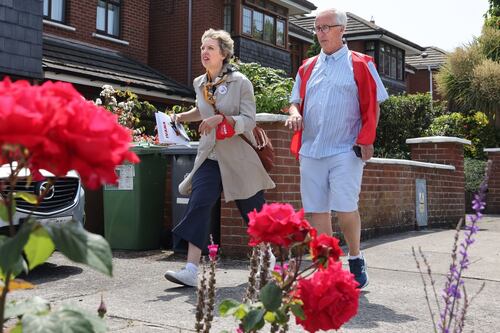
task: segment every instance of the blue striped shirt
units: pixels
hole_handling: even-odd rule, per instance
[[[322,50],[307,83],[303,118],[304,126],[300,155],[311,158],[323,158],[351,151],[361,128],[361,116],[359,108],[358,91],[354,76],[351,53],[345,45],[342,48],[331,55],[326,55]],[[373,63],[369,63],[370,71],[377,85],[377,100],[380,103],[389,97],[382,83]],[[300,104],[300,88],[301,80],[298,73],[289,102]]]

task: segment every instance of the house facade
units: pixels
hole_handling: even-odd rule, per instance
[[[344,38],[350,49],[370,55],[374,58],[382,81],[390,94],[425,92],[430,91],[428,67],[430,65],[435,73],[444,62],[445,52],[435,47],[425,48],[379,26],[373,21],[368,21],[352,13],[347,13],[348,20]],[[301,27],[312,35],[315,16],[290,18],[291,23]],[[431,55],[425,58],[426,51]],[[439,97],[435,94],[434,98]]]
[[[292,55],[295,51],[295,45],[305,42],[299,38],[305,39],[307,43],[312,41],[311,37],[304,37],[291,31],[289,25],[289,16],[306,14],[317,8],[311,3],[304,0],[272,0],[209,0],[201,1],[183,0],[173,1],[151,0],[150,32],[150,44],[155,46],[149,55],[149,64],[179,82],[186,84],[191,84],[193,78],[204,72],[200,60],[200,40],[204,31],[209,28],[222,29],[229,31],[235,42],[235,56],[244,62],[257,62],[264,66],[281,69],[290,74],[292,70]]]
[[[263,65],[281,69],[290,74],[301,62],[308,47],[312,42],[309,32],[297,26],[290,29],[289,16],[309,14],[316,8],[311,2],[304,0],[206,0],[202,1],[184,0],[42,0],[11,0],[2,2],[0,12],[6,12],[5,16],[0,15],[1,37],[7,41],[0,51],[4,66],[0,67],[0,75],[12,75],[17,73],[23,77],[71,82],[88,98],[94,97],[102,85],[109,84],[121,89],[129,89],[150,101],[166,103],[193,102],[192,79],[204,72],[200,60],[200,38],[207,28],[223,29],[230,32],[235,42],[235,56],[244,62],[257,62]],[[24,41],[19,36],[29,38],[31,42]]]

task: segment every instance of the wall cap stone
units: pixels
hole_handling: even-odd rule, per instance
[[[289,116],[279,114],[261,113],[257,113],[256,116],[256,121],[259,122],[285,122],[285,121],[288,117]]]
[[[393,164],[420,167],[450,170],[455,171],[455,167],[451,165],[424,162],[408,160],[400,159],[378,158],[373,158],[367,161],[368,163],[383,164]]]
[[[406,144],[410,144],[429,143],[458,143],[470,145],[472,141],[456,137],[440,136],[432,136],[430,137],[411,138],[406,140]]]
[[[500,152],[500,148],[484,148],[484,152]]]

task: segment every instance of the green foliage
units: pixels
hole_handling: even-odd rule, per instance
[[[128,90],[124,91],[116,90],[110,85],[104,85],[100,94],[100,98],[97,99],[95,103],[104,107],[111,112],[118,116],[118,121],[121,125],[133,130],[134,142],[151,142],[155,141],[153,136],[156,123],[154,115],[157,110],[155,106],[146,101],[140,101],[137,95]]]
[[[484,27],[481,36],[468,45],[456,49],[453,53],[449,54],[445,64],[441,68],[436,77],[437,89],[442,96],[447,100],[452,112],[460,112],[466,115],[471,110],[478,110],[487,114],[491,122],[496,119],[495,126],[500,129],[500,64],[499,60],[500,54],[500,31],[489,27]]]
[[[280,70],[262,66],[256,63],[240,63],[236,65],[241,73],[242,73],[253,83],[257,112],[260,113],[268,113],[281,114],[288,107],[289,103],[288,101],[293,87],[293,79],[286,77],[286,73],[282,70]]]
[[[489,8],[486,14],[485,15],[485,26],[491,27],[500,30],[500,1],[498,0],[489,0]]]
[[[482,34],[477,40],[479,46],[482,54],[488,59],[495,61],[500,61],[500,29],[495,29],[488,27],[483,27]]]
[[[484,113],[480,112],[469,112],[473,114],[466,116],[456,112],[449,114],[440,116],[436,118],[426,132],[426,135],[431,136],[452,136],[467,139],[471,141],[471,145],[464,145],[464,155],[471,158],[484,159],[486,156],[484,152],[484,148],[495,146],[495,130]]]
[[[187,124],[183,124],[183,126],[187,134],[192,141],[199,141],[200,137],[200,135],[197,129],[198,129],[198,123],[189,123]],[[192,109],[195,106],[175,105],[170,109],[168,109],[164,112],[169,113],[175,113],[177,114],[186,112]]]
[[[320,53],[321,49],[321,46],[318,41],[317,36],[318,35],[314,34],[313,39],[313,44],[309,46],[307,53],[307,57],[312,57]]]
[[[465,191],[473,193],[479,191],[480,185],[484,178],[485,174],[485,167],[487,162],[483,160],[472,159],[470,158],[465,158],[464,161],[465,185]]]
[[[375,144],[375,156],[389,158],[409,158],[409,148],[406,144],[406,139],[411,138],[421,137],[432,122],[435,116],[444,113],[444,105],[435,102],[431,111],[429,94],[416,94],[414,95],[394,95],[381,104],[380,118],[377,130],[377,138]]]
[[[47,302],[39,298],[34,298],[18,302],[14,301],[6,303],[7,295],[11,289],[25,289],[33,286],[25,282],[12,284],[12,280],[22,271],[26,272],[45,262],[50,256],[56,247],[69,259],[89,266],[110,276],[112,275],[112,257],[109,245],[102,236],[89,233],[78,222],[73,222],[65,224],[42,224],[31,217],[22,224],[17,232],[11,227],[9,238],[0,234],[0,326],[0,331],[3,332],[3,324],[6,319],[17,317],[18,321],[10,332],[76,332],[81,333],[102,332],[106,331],[105,325],[101,318],[73,307],[63,306],[53,311]],[[27,193],[9,191],[0,198],[0,207],[2,218],[12,226],[16,199],[22,199],[33,203],[43,201],[43,196],[36,197]],[[10,165],[12,171],[6,182],[16,185],[19,171],[24,168],[26,161],[17,161],[16,167],[11,160]]]
[[[78,222],[72,222],[65,225],[57,224],[48,224],[44,226],[50,236],[59,250],[72,261],[85,264],[108,276],[112,276],[112,256],[110,247],[106,240],[100,235],[90,233],[83,229]]]

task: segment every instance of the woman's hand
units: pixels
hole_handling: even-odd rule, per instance
[[[223,121],[223,116],[219,114],[212,116],[203,120],[199,126],[199,133],[203,135],[207,135]]]
[[[182,113],[178,114],[172,112],[170,115],[171,118],[173,122],[177,124],[181,122],[182,122],[182,118],[181,120]]]

